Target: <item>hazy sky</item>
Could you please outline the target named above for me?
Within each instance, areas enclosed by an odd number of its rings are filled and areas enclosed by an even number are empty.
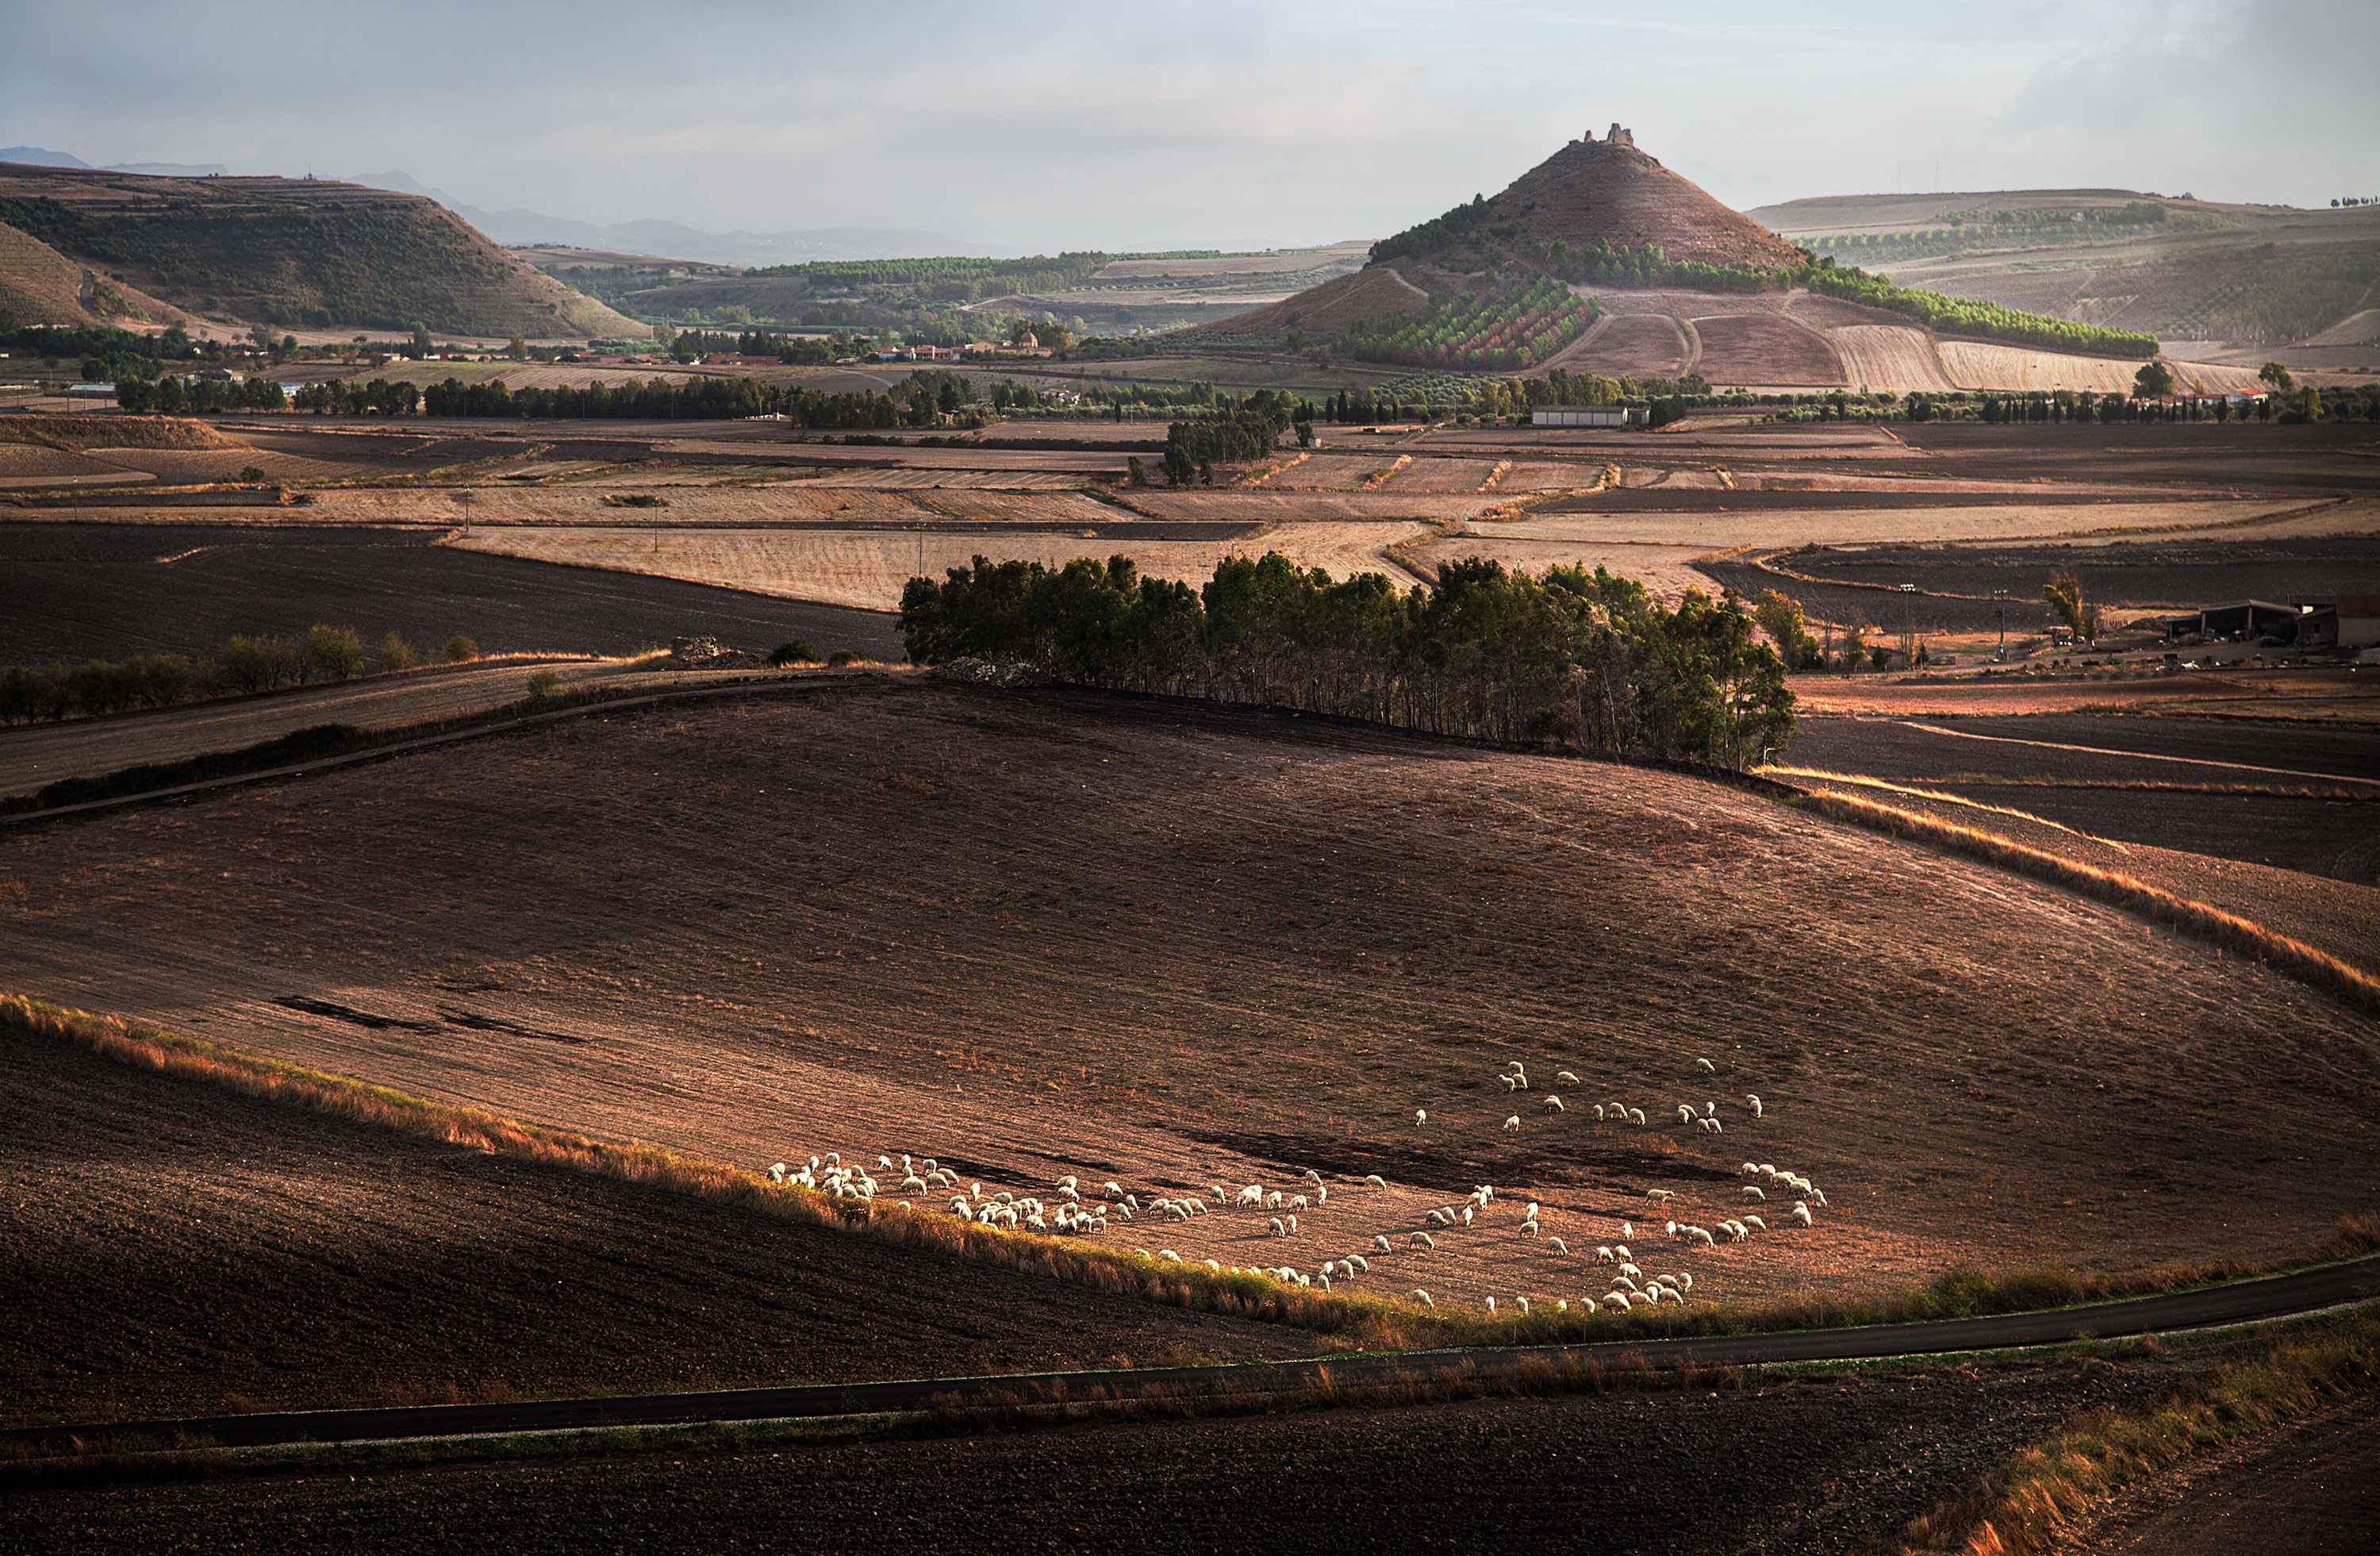
[[[1869,191],[2104,186],[2304,205],[2380,191],[2380,3],[2091,4],[2091,0],[1815,6],[1703,4],[1687,23],[1648,4],[1309,3],[896,5],[518,3],[61,4],[0,0],[0,143],[47,146],[93,162],[223,163],[236,172],[341,175],[399,169],[466,203],[603,222],[658,216],[711,231],[914,226],[952,235],[970,252],[1279,246],[1385,235],[1514,177],[1585,128],[1629,124],[1642,147],[1738,209],[1802,196]]]

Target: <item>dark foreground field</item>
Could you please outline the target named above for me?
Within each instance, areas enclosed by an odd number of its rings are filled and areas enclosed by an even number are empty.
[[[407,1137],[120,1065],[66,1042],[0,1032],[0,1158],[8,1189],[0,1210],[0,1290],[7,1294],[8,1323],[0,1326],[0,1419],[14,1424],[482,1397],[493,1391],[537,1395],[936,1376],[1311,1355],[1314,1335],[1134,1300],[698,1200]]]
[[[647,576],[572,567],[442,547],[436,530],[311,526],[120,525],[0,522],[0,666],[172,651],[190,656],[214,652],[235,634],[301,634],[317,622],[354,627],[370,643],[391,630],[429,652],[455,633],[471,637],[483,652],[542,651],[625,653],[680,636],[706,635],[758,653],[798,636],[823,652],[849,647],[870,658],[897,662],[905,657],[892,617],[878,613],[788,600]]]
[[[1618,1553],[1854,1552],[1887,1536],[2082,1410],[2143,1400],[2159,1385],[2147,1374],[2083,1361],[1928,1371],[1875,1368],[1746,1391],[1634,1393],[1073,1428],[950,1440],[780,1443],[745,1452],[696,1450],[544,1463],[291,1475],[213,1483],[39,1492],[17,1497],[10,1547],[25,1552],[113,1548],[170,1552],[304,1547],[369,1552],[656,1550],[1576,1550]]]

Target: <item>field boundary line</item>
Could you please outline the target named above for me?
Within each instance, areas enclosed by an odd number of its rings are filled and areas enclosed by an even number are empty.
[[[2337,957],[2245,918],[2164,890],[2129,875],[2080,863],[2003,836],[1849,796],[1822,791],[1806,791],[1800,805],[1831,819],[1893,836],[1912,838],[2066,888],[2102,903],[2133,913],[2224,950],[2249,956],[2368,1014],[2380,1015],[2380,980]]]
[[[1911,719],[1896,720],[1906,727],[1938,735],[1999,743],[2007,743],[2050,749],[2215,768],[2318,782],[2363,784],[2380,785],[2380,779],[2311,772],[2221,760],[2126,751],[2062,743],[2032,740],[1946,728]]]

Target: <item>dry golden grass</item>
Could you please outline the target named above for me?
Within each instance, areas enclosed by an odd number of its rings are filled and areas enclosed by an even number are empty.
[[[2077,836],[2090,836],[2070,827],[2022,810],[1993,805],[1947,792],[1908,786],[1880,779],[1798,767],[1772,765],[1755,770],[1765,775],[1844,784],[2005,816]],[[2095,836],[2091,840],[2124,852],[2123,845]]]

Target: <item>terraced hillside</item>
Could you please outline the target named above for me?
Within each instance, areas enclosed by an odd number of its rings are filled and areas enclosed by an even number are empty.
[[[327,180],[240,177],[182,178],[0,164],[0,222],[16,234],[0,246],[7,281],[0,298],[29,310],[19,322],[80,322],[95,310],[67,311],[55,280],[60,263],[195,314],[285,327],[405,330],[419,322],[435,330],[540,337],[643,334],[646,328],[530,268],[431,200]]]

